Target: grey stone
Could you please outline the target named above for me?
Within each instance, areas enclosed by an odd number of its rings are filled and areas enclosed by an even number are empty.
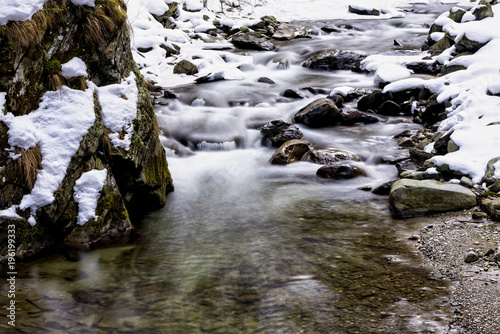
[[[479,260],[479,256],[473,251],[469,251],[464,257],[464,262],[467,263],[472,263],[478,260]]]
[[[324,127],[334,125],[340,118],[340,111],[337,107],[333,101],[327,98],[322,98],[312,102],[297,112],[294,117],[294,121],[297,123],[301,123],[314,128]]]

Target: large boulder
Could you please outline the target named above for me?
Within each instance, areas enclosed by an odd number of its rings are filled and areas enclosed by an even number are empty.
[[[301,109],[295,114],[294,119],[295,123],[301,123],[314,128],[324,127],[333,125],[340,120],[341,116],[341,112],[340,111],[332,100],[327,98],[321,98],[310,103]]]
[[[394,215],[398,218],[406,218],[425,215],[435,213],[461,210],[471,208],[477,204],[476,195],[469,189],[460,185],[456,184],[445,183],[433,180],[423,180],[401,179],[392,184],[389,200],[390,207]]]
[[[311,148],[311,144],[306,141],[297,139],[293,139],[287,141],[278,148],[273,155],[270,160],[270,164],[284,165],[299,161],[301,161],[303,157]]]
[[[366,58],[366,55],[361,54],[351,51],[347,51],[336,49],[326,50],[320,51],[316,53],[303,63],[303,67],[305,67],[316,70],[359,70],[361,61]]]
[[[360,160],[354,153],[344,150],[333,148],[328,148],[326,149],[313,149],[307,153],[307,159],[315,163],[320,164],[326,165],[341,161],[351,160],[352,161],[358,161]]]

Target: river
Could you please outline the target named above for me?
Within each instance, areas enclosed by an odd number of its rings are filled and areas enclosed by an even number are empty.
[[[348,180],[324,180],[315,175],[320,165],[301,161],[283,167],[268,163],[275,149],[263,146],[257,126],[276,119],[290,121],[299,109],[338,86],[373,88],[373,75],[347,71],[317,72],[301,67],[301,63],[313,52],[334,47],[374,54],[399,55],[421,55],[419,48],[427,36],[429,25],[445,7],[414,6],[406,17],[380,21],[298,21],[319,34],[311,38],[277,43],[278,50],[266,52],[235,50],[234,55],[252,57],[252,65],[246,66],[244,79],[171,87],[170,91],[178,96],[175,100],[158,98],[156,108],[164,142],[169,146],[174,141],[184,144],[182,157],[168,149],[168,160],[176,189],[168,198],[166,207],[145,217],[139,227],[140,237],[131,245],[116,246],[88,252],[57,254],[25,264],[18,264],[19,329],[32,333],[334,333],[460,333],[449,325],[452,318],[447,282],[420,265],[418,256],[406,238],[415,227],[426,223],[423,219],[401,221],[391,218],[387,197],[361,190],[375,187],[397,177],[396,167],[379,163],[381,157],[401,152],[393,136],[405,130],[419,128],[409,118],[393,117],[374,124],[313,129],[299,126],[308,141],[318,148],[337,148],[350,151],[362,158],[358,164],[369,176]],[[325,34],[320,27],[347,24],[355,27],[336,34]],[[287,88],[303,92],[305,99],[284,98],[282,94]],[[260,77],[270,77],[276,84],[257,82]],[[405,47],[394,47],[395,38]],[[345,108],[356,108],[351,102]],[[300,90],[311,86],[315,90]]]

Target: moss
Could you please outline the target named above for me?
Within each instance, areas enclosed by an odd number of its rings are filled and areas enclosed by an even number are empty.
[[[60,61],[54,59],[46,63],[44,67],[48,74],[56,74],[60,73],[62,67]]]
[[[487,190],[484,194],[484,198],[496,198],[500,197],[500,195],[497,193],[490,190]]]

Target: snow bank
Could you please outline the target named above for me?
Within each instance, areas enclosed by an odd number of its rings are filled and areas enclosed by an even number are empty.
[[[82,174],[80,178],[75,182],[74,191],[74,198],[78,205],[79,211],[77,221],[77,225],[83,225],[91,219],[97,219],[95,212],[98,201],[101,195],[100,193],[107,178],[107,169],[102,170],[92,170]]]
[[[75,5],[79,6],[83,5],[93,7],[95,7],[95,0],[71,0],[71,2]]]

